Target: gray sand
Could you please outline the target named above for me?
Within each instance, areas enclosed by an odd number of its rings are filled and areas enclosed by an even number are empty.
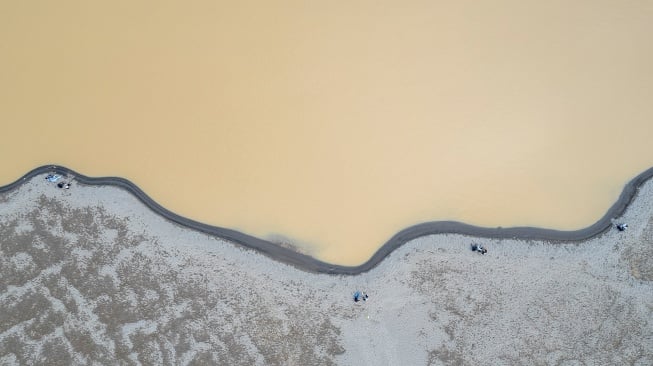
[[[653,364],[653,180],[643,185],[621,220],[631,224],[627,232],[612,231],[578,244],[556,244],[533,240],[479,239],[461,235],[445,234],[417,238],[396,250],[371,271],[355,276],[338,276],[305,272],[225,241],[174,224],[157,215],[126,191],[113,187],[75,185],[69,190],[58,189],[38,176],[0,197],[0,364],[257,364],[302,365],[327,364],[358,365],[483,365],[542,364],[560,365]],[[485,256],[469,251],[469,245],[477,240],[486,244],[490,250]],[[370,297],[367,302],[353,303],[352,294],[356,289],[366,291]]]

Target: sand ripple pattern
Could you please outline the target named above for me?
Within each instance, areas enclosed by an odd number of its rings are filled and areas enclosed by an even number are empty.
[[[470,252],[469,243],[478,239],[456,233],[422,236],[398,247],[373,269],[355,276],[317,274],[295,268],[215,236],[174,225],[145,206],[130,192],[103,185],[73,187],[70,191],[58,189],[37,176],[16,188],[0,195],[0,364],[67,365],[75,364],[168,365],[224,364],[229,365],[504,365],[527,364],[576,365],[653,365],[653,181],[640,186],[638,195],[623,213],[631,227],[624,234],[612,229],[588,240],[564,246],[536,240],[484,238],[491,250],[486,256]],[[371,295],[366,303],[354,303],[350,295],[358,288]]]

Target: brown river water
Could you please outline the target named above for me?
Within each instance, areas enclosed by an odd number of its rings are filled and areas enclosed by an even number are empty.
[[[236,229],[260,237],[293,244],[317,258],[341,264],[360,264],[397,231],[423,221],[454,220],[490,227],[523,225],[574,230],[595,223],[617,198],[624,184],[653,163],[653,1],[260,1],[63,1],[5,1],[0,4],[0,121],[2,128],[0,185],[11,182],[34,167],[55,162],[91,176],[127,177],[169,210],[202,222]]]

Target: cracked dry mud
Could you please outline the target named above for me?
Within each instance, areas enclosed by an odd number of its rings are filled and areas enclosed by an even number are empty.
[[[625,234],[614,231],[580,244],[558,244],[509,240],[486,240],[490,252],[484,256],[469,251],[469,244],[476,239],[458,235],[438,235],[420,238],[400,248],[371,272],[352,277],[309,274],[223,241],[175,226],[145,209],[132,196],[116,188],[79,186],[65,194],[44,185],[37,178],[14,192],[3,194],[0,204],[0,364],[68,365],[73,364],[131,364],[326,365],[334,364],[515,365],[648,365],[653,364],[653,220],[651,182],[647,183],[625,215],[631,226]],[[359,288],[371,295],[368,302],[354,303],[350,295]]]

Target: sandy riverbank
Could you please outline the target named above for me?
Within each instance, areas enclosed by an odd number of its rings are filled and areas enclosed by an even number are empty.
[[[0,196],[0,364],[27,363],[69,364],[96,361],[101,363],[184,364],[389,364],[569,364],[628,364],[645,365],[653,363],[653,250],[653,181],[643,184],[621,219],[631,225],[624,234],[613,230],[575,244],[556,244],[540,240],[481,239],[491,250],[485,257],[469,251],[469,244],[480,239],[455,233],[419,237],[398,248],[371,270],[356,276],[313,274],[273,260],[257,252],[178,225],[155,214],[133,195],[116,187],[75,185],[69,190],[60,190],[38,175]],[[354,304],[350,295],[357,289],[368,292],[370,301]]]

